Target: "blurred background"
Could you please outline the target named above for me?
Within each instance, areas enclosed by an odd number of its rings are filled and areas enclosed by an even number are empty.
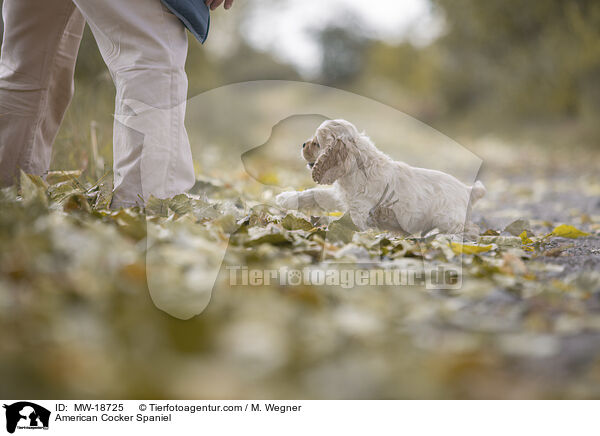
[[[467,142],[472,138],[490,135],[582,146],[597,146],[600,136],[597,120],[600,115],[600,4],[593,0],[550,0],[542,2],[455,0],[409,0],[399,3],[392,0],[382,0],[375,4],[350,0],[320,2],[319,0],[238,1],[230,11],[218,10],[213,13],[210,36],[203,47],[190,37],[188,69],[191,96],[228,84],[252,80],[279,79],[308,81],[335,87],[377,100],[414,117],[455,139]],[[76,74],[77,92],[54,152],[53,168],[81,168],[90,153],[90,120],[95,120],[101,154],[109,164],[111,159],[110,127],[114,92],[110,78],[88,28],[82,44]]]
[[[597,120],[600,115],[600,4],[592,0],[550,0],[542,2],[456,0],[410,0],[399,3],[392,0],[371,3],[348,0],[326,2],[281,0],[277,1],[255,0],[251,2],[238,1],[230,11],[219,10],[213,13],[210,36],[204,47],[191,38],[187,67],[190,81],[190,96],[227,84],[245,81],[271,79],[302,80],[340,88],[374,99],[415,117],[453,138],[465,140],[491,134],[512,139],[532,138],[540,142],[567,142],[572,146],[598,145],[600,130]],[[83,128],[91,118],[99,122],[101,151],[110,162],[110,116],[114,90],[93,38],[87,30],[81,49],[77,71],[77,93],[56,148],[53,162],[56,168],[76,165],[88,154],[88,129]]]

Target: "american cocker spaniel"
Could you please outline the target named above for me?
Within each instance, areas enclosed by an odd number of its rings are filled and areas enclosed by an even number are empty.
[[[318,187],[299,192],[283,192],[276,197],[277,204],[284,209],[320,209],[328,211],[348,211],[353,222],[361,231],[372,228],[412,235],[425,234],[436,228],[443,233],[457,234],[462,233],[474,238],[479,230],[470,220],[471,206],[487,193],[484,186],[479,180],[472,186],[468,186],[451,175],[435,170],[413,167],[403,162],[395,161],[375,147],[373,143],[364,133],[360,133],[354,125],[344,120],[327,120],[319,126],[314,136],[302,145],[302,156],[308,163],[314,181],[322,185],[334,185],[330,187]]]

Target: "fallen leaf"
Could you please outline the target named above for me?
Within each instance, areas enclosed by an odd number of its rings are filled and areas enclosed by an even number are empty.
[[[354,233],[359,229],[354,225],[349,215],[346,215],[338,220],[333,222],[328,226],[327,239],[333,242],[339,242],[348,243],[352,241]]]
[[[290,230],[303,230],[307,231],[312,229],[314,227],[311,223],[304,219],[293,215],[288,213],[281,222],[281,224],[285,229]]]
[[[533,240],[530,239],[527,234],[527,231],[525,230],[518,236],[520,237],[522,242],[524,245],[533,243]]]
[[[253,247],[265,243],[276,245],[287,245],[291,243],[289,238],[278,228],[272,224],[269,224],[266,228],[258,227],[252,227],[248,230],[249,238],[244,244],[248,247]]]
[[[483,246],[477,245],[468,245],[456,243],[451,242],[450,244],[452,251],[456,254],[476,254],[489,251],[492,249],[493,245],[487,245]]]
[[[170,209],[179,215],[182,215],[193,211],[193,208],[191,200],[187,195],[183,194],[179,194],[168,201],[168,205]]]
[[[571,225],[563,224],[558,226],[549,234],[546,236],[552,236],[568,238],[573,238],[573,239],[581,237],[590,236],[590,234],[582,231]]]

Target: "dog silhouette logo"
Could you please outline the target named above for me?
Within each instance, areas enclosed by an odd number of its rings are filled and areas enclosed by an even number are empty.
[[[22,401],[7,405],[2,405],[6,410],[6,428],[9,433],[14,433],[16,429],[48,429],[50,416],[51,412],[45,408],[32,402]]]

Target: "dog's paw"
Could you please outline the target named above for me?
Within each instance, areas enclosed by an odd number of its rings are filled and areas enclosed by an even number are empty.
[[[277,205],[282,208],[286,209],[290,209],[297,210],[298,208],[298,196],[297,192],[290,191],[288,192],[283,192],[276,196],[275,200]]]

